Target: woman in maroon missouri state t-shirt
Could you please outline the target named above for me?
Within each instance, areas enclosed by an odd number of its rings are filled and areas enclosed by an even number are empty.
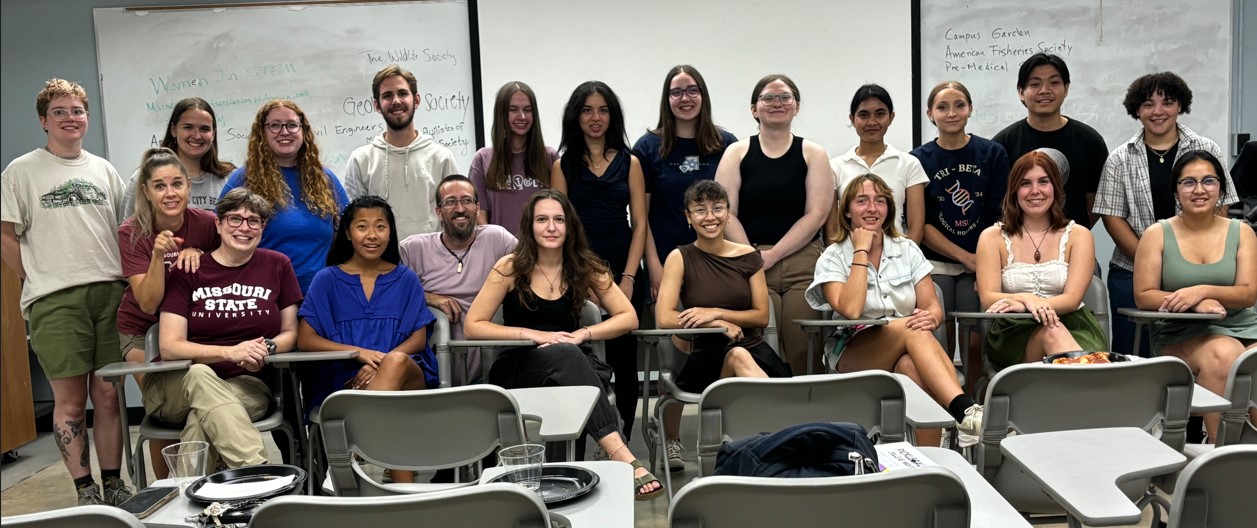
[[[178,273],[196,273],[203,253],[217,247],[220,241],[213,212],[188,207],[190,184],[185,168],[174,151],[163,146],[145,151],[135,182],[134,212],[118,229],[119,247],[123,273],[128,282],[117,314],[116,323],[122,355],[129,362],[145,362],[145,334],[158,320],[158,312],[165,294],[168,275]],[[155,439],[149,443],[154,473],[158,479],[165,478],[169,472],[159,450],[175,441]],[[137,373],[137,382],[143,378]]]
[[[257,247],[273,209],[266,200],[242,187],[226,193],[218,203],[218,231],[223,243],[203,259],[198,273],[173,275],[162,305],[160,344],[162,360],[193,360],[190,370],[151,374],[142,380],[146,410],[161,420],[176,421],[187,419],[181,440],[204,440],[211,444],[211,464],[221,457],[223,464],[230,468],[267,463],[261,437],[251,422],[264,416],[270,402],[270,389],[255,374],[265,366],[265,356],[294,349],[296,341],[298,303],[303,299],[291,262],[283,254]]]

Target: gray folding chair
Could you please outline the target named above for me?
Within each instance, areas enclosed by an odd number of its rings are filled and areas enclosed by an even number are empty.
[[[266,501],[256,512],[249,523],[249,527],[266,528],[278,527],[337,528],[352,526],[455,526],[469,528],[549,528],[550,516],[538,495],[515,484],[495,483],[485,485],[428,493],[386,497],[327,497],[285,496]]]
[[[871,438],[878,437],[879,443],[904,441],[905,432],[905,398],[903,388],[893,375],[879,371],[866,371],[849,374],[825,374],[773,379],[753,378],[731,378],[720,380],[708,387],[699,400],[700,415],[698,449],[701,475],[712,475],[720,447],[724,442],[763,432],[777,431],[793,425],[814,422],[853,422],[864,426]]]
[[[1257,425],[1251,421],[1249,411],[1257,407],[1257,346],[1248,350],[1235,360],[1231,368],[1224,396],[1231,401],[1231,409],[1223,412],[1216,440],[1217,447],[1238,444],[1257,444]]]
[[[452,386],[452,356],[449,344],[451,340],[451,324],[444,312],[438,309],[430,309],[435,318],[428,343],[437,357],[439,388],[447,388]]]
[[[678,350],[671,339],[674,335],[686,339],[692,339],[698,335],[724,332],[717,328],[693,328],[695,329],[639,330],[632,333],[638,336],[640,345],[647,348],[645,378],[643,383],[642,430],[648,446],[652,473],[663,466],[666,456],[663,417],[666,408],[675,405],[697,404],[701,394],[684,391],[676,383],[676,378],[687,361],[689,354]],[[659,395],[656,399],[653,413],[649,413],[649,381],[651,372],[649,351],[653,347],[659,368]],[[776,351],[776,338],[775,311],[769,303],[769,325],[765,329],[765,341]],[[665,487],[671,497],[673,488],[671,471],[664,471]],[[774,336],[771,343],[767,335],[769,327],[773,328]]]
[[[1182,451],[1186,438],[1186,426],[1194,383],[1190,368],[1182,360],[1167,357],[1099,365],[1071,365],[1021,364],[1004,369],[993,378],[987,392],[982,437],[977,450],[977,470],[1020,512],[1034,514],[1064,514],[1064,509],[1047,496],[1021,466],[1003,456],[999,443],[1012,432],[1019,434],[1107,427],[1138,427],[1157,437],[1176,451]],[[1145,495],[1152,479],[1140,478],[1116,484],[1133,500],[1138,499],[1142,508],[1149,500],[1168,507],[1154,495]],[[1097,446],[1098,449],[1121,449],[1121,446]]]
[[[500,349],[535,345],[531,340],[475,340],[465,339],[463,340],[447,340],[447,349],[454,351],[476,347],[480,347],[481,355],[482,374],[486,379]],[[579,321],[579,326],[589,326],[602,322],[601,312],[597,305],[588,299],[582,309]],[[589,343],[594,355],[605,362],[605,343],[601,341],[594,341]],[[501,307],[499,307],[492,319],[494,323],[503,324],[503,319]]]
[[[936,528],[969,526],[971,503],[962,481],[952,471],[939,467],[918,468],[857,476],[787,479],[721,476],[704,477],[695,481],[678,492],[669,511],[670,526],[674,528],[757,528],[768,526],[799,528],[846,526],[882,526],[904,528]]]
[[[524,439],[523,424],[514,398],[506,390],[490,385],[473,386],[417,391],[376,391],[344,390],[335,392],[325,400],[319,411],[323,439],[333,491],[337,496],[384,496],[437,490],[467,484],[380,484],[367,476],[355,458],[383,467],[415,471],[447,469],[476,464],[499,447],[520,444]]]
[[[153,362],[160,356],[159,327],[155,323],[147,332],[145,338],[145,363],[118,362],[108,365],[97,372],[99,376],[113,384],[118,394],[124,433],[129,435],[129,425],[126,413],[125,380],[127,375],[142,374],[175,370],[185,370],[191,366],[190,360]],[[144,445],[149,439],[179,440],[184,424],[167,423],[146,414],[139,425],[138,436],[133,450],[129,440],[124,442],[124,453],[127,458],[127,465],[133,482],[140,488],[148,486],[145,466]],[[291,463],[300,465],[298,444],[302,439],[295,434],[295,428],[283,419],[283,382],[275,383],[268,383],[272,388],[272,400],[268,415],[252,423],[258,431],[263,433],[279,430],[287,435]]]
[[[1218,448],[1191,461],[1180,473],[1169,515],[1169,528],[1249,528],[1257,518],[1257,468],[1257,445],[1234,445]]]
[[[143,528],[143,524],[132,514],[111,506],[92,505],[67,508],[37,513],[0,518],[0,526],[16,528]]]

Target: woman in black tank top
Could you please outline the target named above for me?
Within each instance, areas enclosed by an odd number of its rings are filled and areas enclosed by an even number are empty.
[[[604,389],[606,382],[598,373],[609,368],[581,348],[582,344],[624,335],[637,327],[637,317],[629,300],[615,284],[605,263],[590,250],[579,218],[565,195],[553,190],[542,190],[533,195],[523,210],[533,221],[522,226],[515,251],[499,260],[465,316],[465,333],[469,339],[511,340],[526,339],[537,345],[507,350],[491,367],[487,381],[505,388],[586,385]],[[637,500],[656,498],[663,492],[662,484],[639,463],[621,437],[617,412],[606,398],[599,398],[583,432],[593,437],[611,459],[633,464]],[[578,328],[579,314],[587,299],[599,303],[610,315],[598,324]],[[499,306],[503,306],[503,324],[496,324],[491,319]]]
[[[834,198],[835,181],[825,150],[817,144],[794,135],[791,130],[793,119],[799,110],[801,99],[796,84],[786,76],[774,74],[762,78],[751,93],[751,110],[760,127],[760,133],[731,145],[726,151],[717,170],[716,180],[729,191],[731,217],[726,231],[730,241],[752,244],[761,251],[772,305],[780,322],[781,353],[797,375],[812,372],[806,358],[807,334],[789,321],[819,317],[819,313],[811,309],[803,295],[812,278],[815,264],[823,249],[818,236],[829,214]]]

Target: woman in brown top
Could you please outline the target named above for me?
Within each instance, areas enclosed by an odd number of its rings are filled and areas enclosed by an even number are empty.
[[[725,240],[725,231],[729,218],[728,193],[719,183],[700,179],[685,192],[686,222],[698,233],[694,243],[678,247],[667,257],[656,306],[656,318],[660,329],[687,328],[723,328],[725,333],[700,335],[693,341],[693,350],[677,378],[678,386],[688,392],[701,392],[711,383],[725,377],[790,377],[791,369],[763,339],[763,329],[769,322],[769,301],[762,256],[753,247]],[[670,470],[684,469],[678,428],[681,414],[680,405],[665,408],[664,421]],[[686,308],[677,311],[678,301]]]

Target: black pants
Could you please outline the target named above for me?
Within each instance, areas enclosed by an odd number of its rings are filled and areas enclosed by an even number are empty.
[[[491,367],[488,377],[488,382],[508,389],[553,386],[593,386],[604,392],[610,373],[607,366],[575,345],[562,343],[543,347],[514,349],[503,352]],[[600,397],[596,401],[592,412],[583,432],[596,441],[613,432],[618,432],[620,427],[616,411],[605,397]]]

